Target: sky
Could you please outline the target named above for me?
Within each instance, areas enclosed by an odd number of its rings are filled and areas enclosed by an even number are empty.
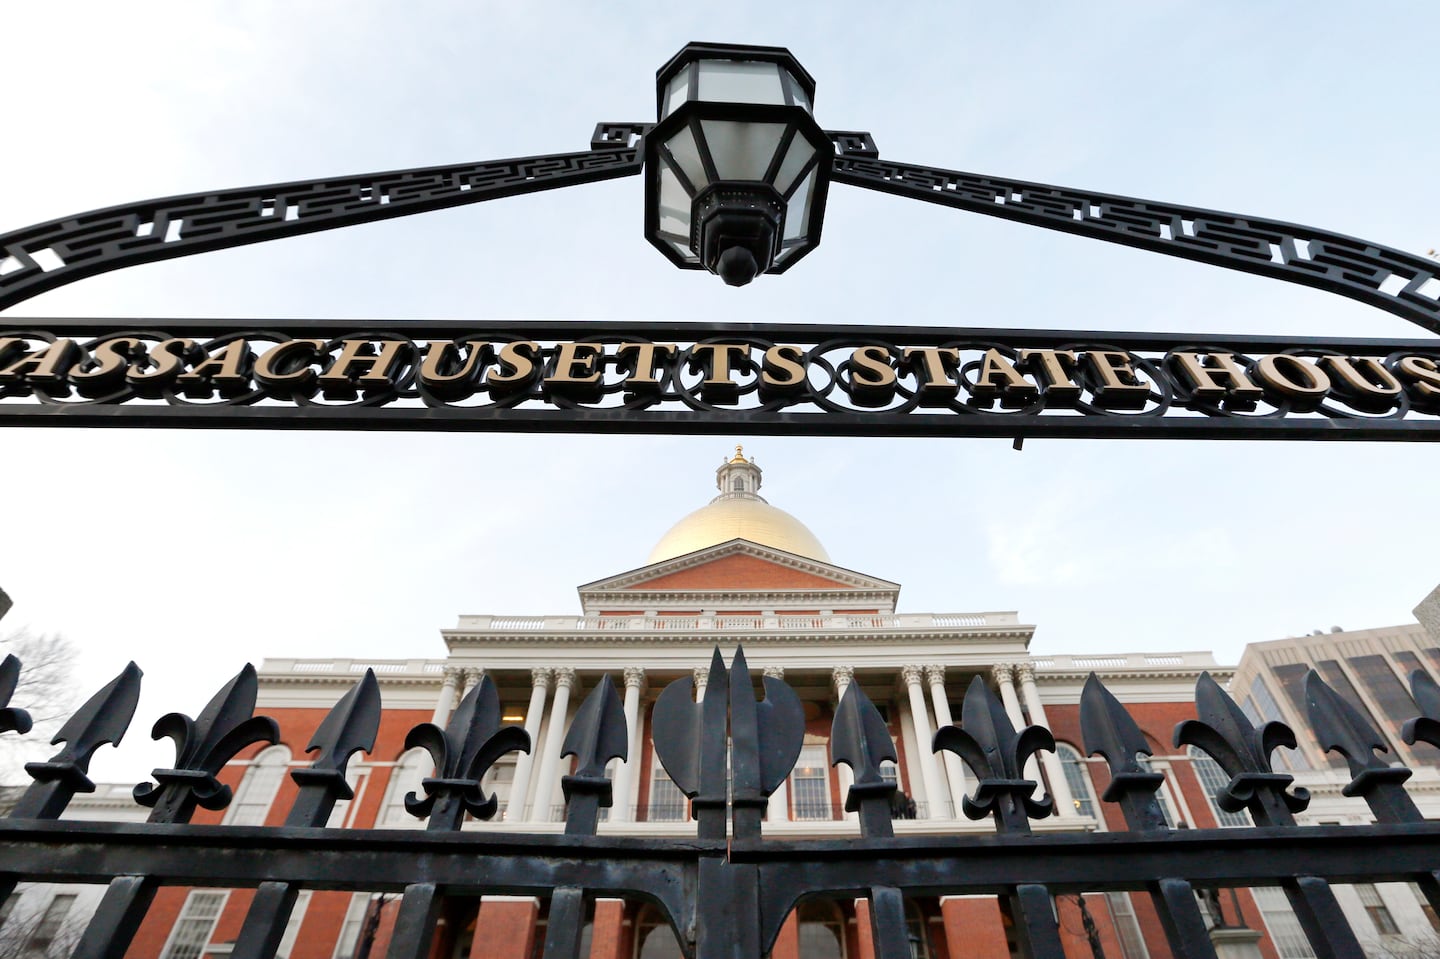
[[[713,469],[737,442],[766,470],[763,496],[808,524],[838,564],[901,583],[901,611],[1018,610],[1038,653],[1206,650],[1233,664],[1246,644],[1340,626],[1352,629],[1403,623],[1440,578],[1433,530],[1436,451],[1427,444],[1032,440],[1018,453],[1004,440],[30,429],[0,431],[1,585],[16,603],[4,626],[65,634],[81,651],[76,683],[82,699],[134,658],[147,673],[139,715],[123,746],[96,756],[96,778],[134,778],[172,758],[146,734],[163,711],[195,712],[246,661],[272,656],[441,657],[440,631],[465,613],[574,613],[576,585],[641,565],[666,528],[713,496]],[[1422,2],[1032,4],[590,4],[193,2],[10,5],[0,22],[5,101],[0,142],[0,232],[99,207],[189,191],[585,149],[597,121],[654,121],[654,71],[690,40],[786,45],[816,79],[816,118],[825,129],[870,130],[884,158],[1304,222],[1420,254],[1440,244],[1434,54],[1440,7]],[[832,188],[821,248],[786,274],[733,290],[709,274],[676,270],[641,237],[642,180],[630,178],[147,265],[81,281],[0,313],[0,328],[20,317],[434,319],[632,321],[858,323],[1422,338],[1424,331],[1392,315],[1319,291],[846,187]]]

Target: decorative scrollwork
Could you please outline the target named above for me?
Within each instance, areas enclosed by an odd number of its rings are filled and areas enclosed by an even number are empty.
[[[843,151],[833,160],[832,181],[910,198],[1305,285],[1365,302],[1440,334],[1440,281],[1434,261],[1367,241],[1311,227],[1243,215],[979,174],[900,163]]]

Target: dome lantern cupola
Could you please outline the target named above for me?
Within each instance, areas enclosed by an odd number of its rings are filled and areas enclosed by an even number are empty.
[[[717,468],[717,487],[722,495],[746,495],[757,498],[761,480],[762,472],[752,459],[745,459],[742,446],[736,445],[734,456]]]

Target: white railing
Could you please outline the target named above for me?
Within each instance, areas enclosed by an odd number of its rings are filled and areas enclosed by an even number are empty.
[[[1037,657],[1031,660],[1035,669],[1043,671],[1075,671],[1173,668],[1192,669],[1217,669],[1218,665],[1210,652],[1181,652],[1180,653],[1120,654],[1097,656],[1083,656],[1052,655]]]
[[[522,616],[465,615],[459,618],[458,629],[482,632],[657,631],[788,631],[878,629],[958,629],[1019,625],[1018,614],[1011,612],[895,614],[840,612],[829,614],[791,614],[777,612],[772,614],[650,615]]]

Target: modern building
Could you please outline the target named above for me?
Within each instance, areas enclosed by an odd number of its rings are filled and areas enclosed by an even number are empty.
[[[467,830],[561,831],[562,734],[586,694],[606,674],[621,688],[631,737],[629,762],[611,764],[615,803],[599,827],[602,834],[694,835],[685,798],[657,761],[651,739],[651,707],[667,683],[689,675],[703,695],[712,650],[743,646],[752,671],[782,678],[798,692],[808,721],[800,762],[770,802],[764,829],[768,838],[858,836],[858,822],[842,808],[850,770],[831,766],[828,742],[834,708],[847,686],[857,682],[885,717],[900,760],[886,769],[901,790],[896,835],[992,831],[956,812],[975,777],[956,756],[928,750],[934,731],[958,717],[965,689],[977,675],[996,689],[1014,725],[1048,725],[1060,745],[1026,770],[1055,801],[1057,816],[1034,823],[1038,830],[1123,830],[1118,809],[1097,799],[1109,780],[1104,762],[1085,758],[1077,719],[1081,688],[1092,671],[1125,703],[1151,743],[1153,769],[1165,774],[1160,803],[1175,828],[1244,825],[1246,818],[1220,810],[1211,797],[1229,778],[1206,756],[1171,746],[1174,725],[1194,716],[1194,685],[1203,671],[1227,683],[1255,717],[1282,719],[1302,731],[1292,676],[1303,663],[1347,677],[1351,693],[1377,716],[1392,718],[1406,709],[1393,684],[1411,666],[1437,671],[1440,643],[1416,626],[1257,644],[1234,671],[1204,652],[1031,655],[1034,628],[1012,611],[900,612],[898,584],[835,562],[807,526],[761,497],[761,469],[738,449],[716,469],[717,496],[668,530],[642,565],[579,587],[579,613],[545,615],[473,614],[442,630],[444,657],[385,661],[269,659],[262,665],[259,711],[279,721],[281,743],[244,752],[224,773],[236,796],[224,813],[198,813],[195,822],[280,824],[296,793],[287,771],[307,763],[304,746],[330,707],[369,668],[380,678],[385,710],[375,750],[349,765],[354,798],[336,808],[330,825],[349,828],[420,828],[403,801],[432,770],[428,753],[404,750],[405,734],[419,722],[443,723],[468,688],[486,674],[498,685],[505,720],[525,727],[533,753],[510,755],[486,777],[501,806],[494,821],[466,823]],[[129,954],[136,959],[223,959],[239,930],[251,897],[248,891],[167,889],[160,893]],[[394,898],[318,891],[302,893],[280,952],[289,959],[334,959],[383,954],[396,907]],[[1170,954],[1147,897],[1118,893],[1060,897],[1056,908],[1068,953],[1076,958],[1157,959]],[[436,952],[438,959],[534,959],[544,939],[545,904],[526,897],[447,900]],[[992,897],[945,897],[909,901],[914,959],[990,959],[1015,953],[1007,915]],[[773,959],[873,959],[865,902],[803,903],[774,946]],[[680,947],[652,909],[639,903],[603,899],[594,905],[585,946],[591,959],[675,959]],[[1232,928],[1240,948],[1269,959],[1303,959],[1311,954],[1281,894],[1244,890],[1218,899],[1221,925]],[[1375,949],[1432,939],[1432,919],[1410,886],[1342,888],[1340,898],[1358,931],[1374,930]],[[1347,779],[1309,741],[1283,759],[1318,796],[1307,821],[1364,821],[1365,806],[1339,794]],[[1440,777],[1426,765],[1434,756],[1396,744],[1402,758],[1416,760],[1418,796],[1440,811]],[[45,890],[36,888],[26,914],[45,915]]]

